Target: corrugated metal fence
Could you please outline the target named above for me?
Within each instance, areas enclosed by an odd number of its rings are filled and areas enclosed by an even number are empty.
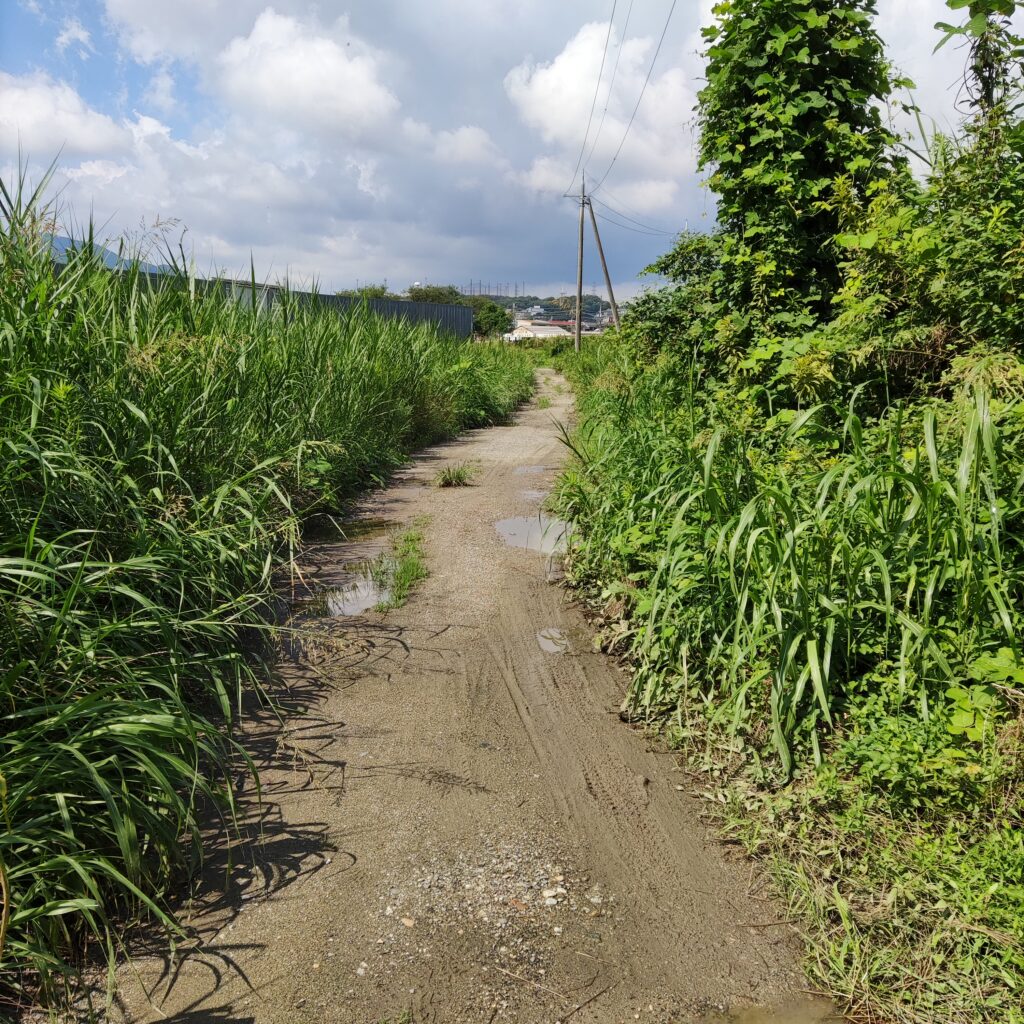
[[[384,317],[437,324],[441,329],[457,337],[467,338],[472,335],[473,311],[469,306],[354,297],[295,291],[286,292],[284,288],[272,285],[257,285],[257,301],[262,309],[269,309],[284,293],[300,300],[315,300],[326,306],[342,311],[364,304],[372,311]],[[215,278],[209,279],[195,278],[194,283],[198,290],[223,288],[240,301],[247,304],[252,302],[252,285],[248,282]],[[154,287],[166,287],[169,283],[182,282],[181,277],[151,273],[142,273]]]

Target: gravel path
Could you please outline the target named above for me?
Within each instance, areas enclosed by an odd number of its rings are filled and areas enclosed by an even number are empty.
[[[249,714],[245,741],[264,779],[261,801],[241,777],[240,837],[213,848],[187,913],[195,934],[173,960],[141,947],[121,974],[122,996],[112,1020],[245,1024],[320,1024],[554,1022],[820,1021],[822,1008],[803,1002],[794,938],[773,905],[750,893],[750,867],[706,833],[684,774],[617,716],[626,678],[612,660],[594,651],[586,620],[551,576],[548,556],[502,542],[494,523],[511,517],[534,516],[566,456],[557,427],[571,416],[571,398],[560,376],[540,370],[543,409],[535,401],[506,426],[477,431],[426,453],[364,507],[364,518],[421,523],[430,575],[401,610],[330,619],[307,613],[279,668],[283,699],[293,712],[282,726],[255,707]],[[320,543],[304,553],[308,585],[323,586],[344,578],[340,566],[380,549],[371,536],[348,543]],[[473,487],[438,490],[428,485],[440,466],[463,460],[478,467]]]

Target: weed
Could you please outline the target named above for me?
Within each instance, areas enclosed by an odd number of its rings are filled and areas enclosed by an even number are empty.
[[[536,401],[536,407],[542,410],[551,408],[553,404],[551,398],[545,395],[539,396]]]
[[[476,469],[471,465],[464,462],[443,467],[436,475],[434,479],[434,486],[440,488],[466,487],[471,485]]]
[[[381,591],[389,595],[375,607],[379,611],[387,611],[403,606],[413,586],[429,574],[424,560],[421,531],[416,527],[399,533],[391,542],[390,550],[381,554],[371,566],[371,574]]]

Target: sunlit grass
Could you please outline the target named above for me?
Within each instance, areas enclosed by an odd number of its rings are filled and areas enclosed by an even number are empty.
[[[371,575],[381,591],[388,596],[376,606],[378,611],[387,611],[399,608],[407,601],[414,586],[429,575],[424,555],[422,532],[418,525],[395,534],[387,551],[381,553],[371,566]]]
[[[467,487],[471,485],[476,472],[475,467],[467,463],[459,463],[443,467],[436,475],[434,479],[434,485],[439,488]]]
[[[341,314],[290,294],[269,310],[198,287],[182,272],[157,289],[137,273],[110,274],[93,254],[90,238],[58,273],[49,258],[52,212],[17,183],[0,190],[0,767],[0,879],[8,897],[0,934],[0,966],[8,994],[53,999],[85,948],[114,956],[120,922],[139,912],[174,928],[164,895],[172,877],[199,860],[198,800],[231,809],[231,769],[242,756],[229,731],[244,689],[261,685],[259,664],[242,653],[267,627],[273,568],[292,553],[305,514],[331,510],[402,463],[412,449],[505,417],[533,390],[531,366],[513,347],[463,344],[428,325],[385,319],[360,309]]]

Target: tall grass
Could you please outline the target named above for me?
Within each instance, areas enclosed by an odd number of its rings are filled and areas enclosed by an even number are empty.
[[[607,348],[604,368],[569,358],[565,366],[581,390],[582,427],[570,440],[578,457],[559,485],[560,509],[577,523],[570,573],[616,620],[611,635],[634,663],[629,701],[635,713],[659,723],[719,780],[723,825],[770,858],[792,906],[808,923],[809,970],[857,1020],[894,1020],[905,1024],[1020,1021],[1024,995],[1024,762],[1021,757],[1024,699],[1024,403],[1015,389],[977,374],[944,394],[890,405],[862,423],[859,398],[771,416],[735,399],[735,382],[709,383],[699,362],[680,357],[641,369]]]
[[[264,624],[274,567],[296,544],[304,514],[336,508],[361,488],[381,479],[415,447],[506,416],[533,388],[528,361],[506,348],[460,343],[427,325],[382,319],[361,308],[342,315],[291,295],[268,311],[195,286],[183,273],[158,289],[134,270],[112,275],[85,243],[58,273],[48,253],[51,211],[17,182],[0,186],[0,811],[0,887],[0,980],[9,997],[53,997],[89,942],[115,953],[118,922],[141,910],[173,927],[162,896],[176,871],[201,855],[196,817],[199,798],[230,804],[231,724],[244,689],[258,684],[258,666],[243,654],[243,641]]]
[[[1024,511],[1020,402],[994,403],[983,388],[963,395],[957,402],[905,412],[898,407],[866,431],[855,407],[813,407],[783,422],[753,430],[714,420],[688,387],[653,378],[618,387],[607,369],[586,398],[590,430],[574,442],[582,461],[563,484],[562,503],[584,528],[577,555],[577,572],[629,605],[632,649],[638,665],[631,696],[635,708],[653,715],[692,697],[704,701],[714,720],[745,734],[766,728],[785,775],[793,774],[795,746],[820,765],[820,741],[858,679],[889,666],[908,708],[926,721],[948,688],[972,677],[977,659],[1006,647],[1017,655],[1024,566],[1014,528]]]

